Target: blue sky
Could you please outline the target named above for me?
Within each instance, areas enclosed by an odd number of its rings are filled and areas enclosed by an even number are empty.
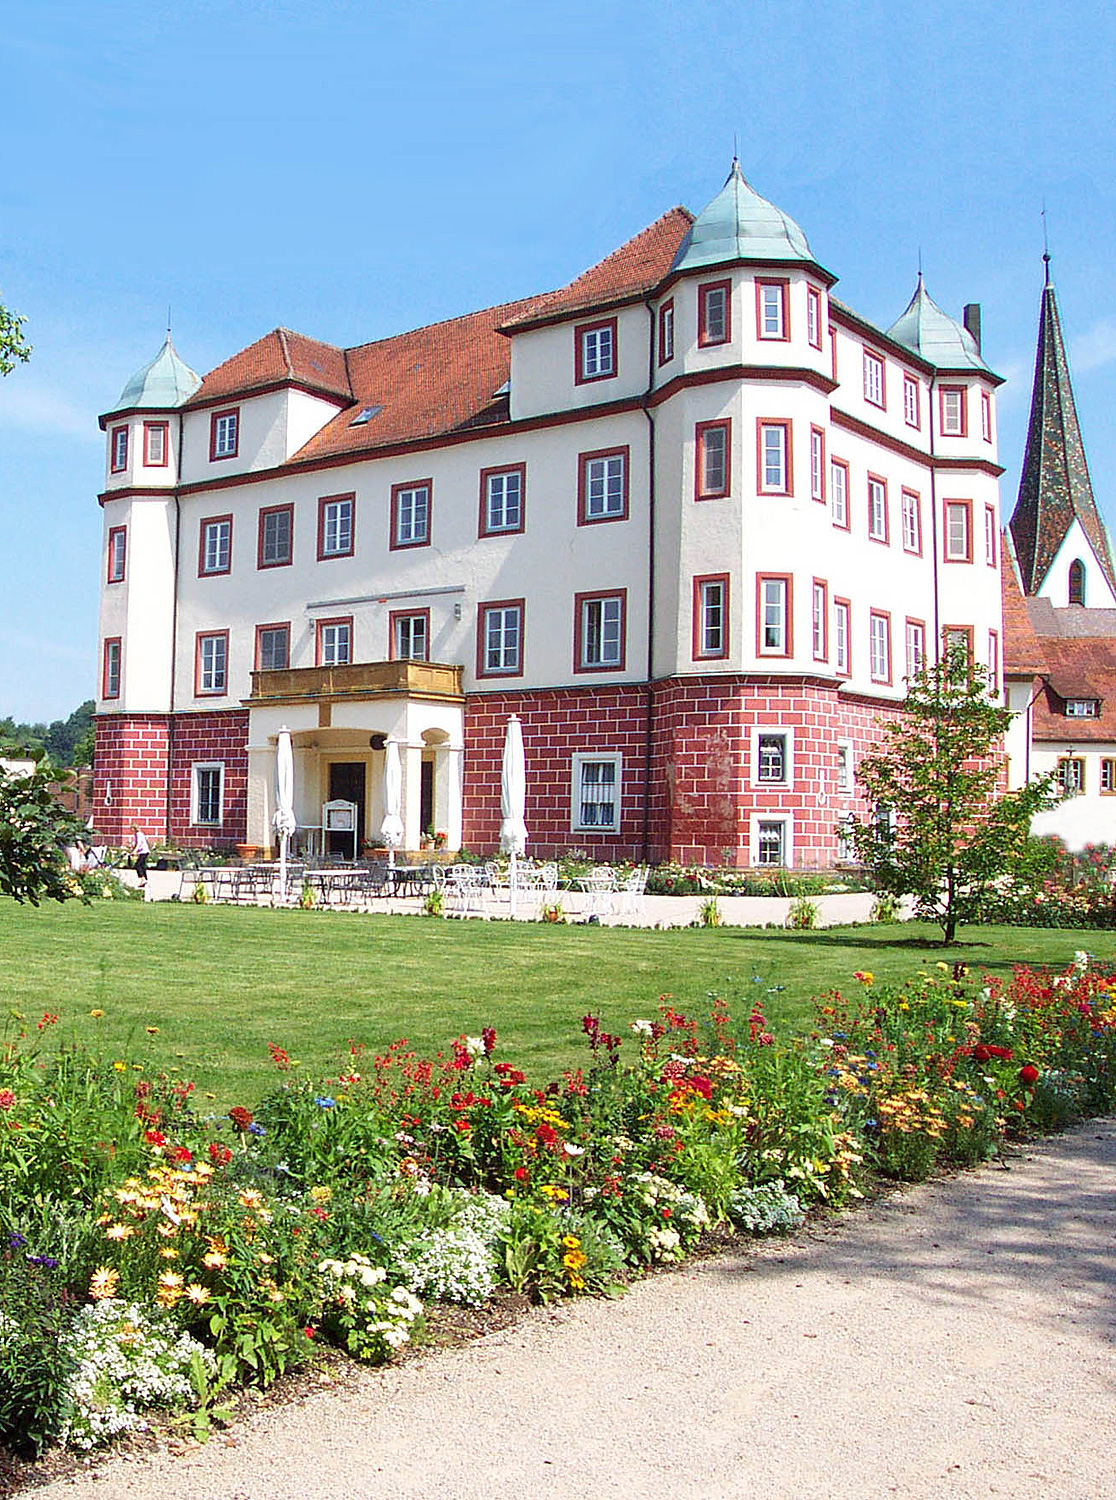
[[[26,316],[35,357],[0,384],[0,714],[47,719],[66,714],[94,688],[103,448],[96,417],[160,345],[169,302],[179,353],[202,373],[279,323],[345,345],[565,283],[678,201],[699,210],[724,182],[736,133],[744,174],[802,225],[819,260],[840,277],[836,295],[886,327],[912,293],[920,246],[930,294],[956,316],[965,300],[983,303],[986,358],[1009,379],[999,405],[1005,515],[1014,503],[1030,387],[1042,266],[1039,208],[1046,199],[1054,270],[1095,488],[1105,519],[1116,524],[1116,310],[1111,263],[1116,224],[1111,14],[1084,4],[890,3],[694,0],[379,1],[165,0],[162,5],[9,0],[1,40],[7,109],[0,151],[0,295]]]

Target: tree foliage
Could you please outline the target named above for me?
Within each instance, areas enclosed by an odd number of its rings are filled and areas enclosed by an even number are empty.
[[[58,776],[44,757],[30,773],[6,773],[0,770],[0,892],[37,907],[44,898],[61,902],[83,895],[81,884],[73,878],[64,850],[66,845],[74,843],[84,832],[82,822],[59,805],[51,788]]]
[[[901,718],[882,726],[881,741],[861,760],[856,776],[873,811],[868,817],[855,820],[851,830],[858,859],[871,869],[881,890],[897,896],[914,895],[919,915],[942,926],[945,943],[952,942],[958,925],[978,920],[986,890],[1000,877],[1019,874],[1026,863],[1030,823],[1035,813],[1056,803],[1061,795],[1052,777],[1040,778],[1012,792],[1000,789],[1006,759],[1000,746],[1013,715],[990,700],[985,675],[971,667],[964,650],[955,650],[911,679]]]
[[[57,767],[91,765],[94,701],[87,700],[72,712],[67,719],[54,721],[49,724],[16,722],[9,717],[0,720],[0,737],[7,744],[26,754],[45,752]]]
[[[12,371],[17,363],[25,363],[30,357],[32,351],[24,336],[23,329],[26,319],[0,304],[0,375],[7,375]]]

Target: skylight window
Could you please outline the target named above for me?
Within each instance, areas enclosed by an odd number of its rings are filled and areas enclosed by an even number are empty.
[[[382,405],[375,405],[363,408],[351,422],[350,426],[364,425],[379,414],[383,409]]]

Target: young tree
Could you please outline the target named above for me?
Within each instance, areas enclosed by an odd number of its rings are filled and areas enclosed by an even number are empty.
[[[984,672],[974,671],[963,649],[955,649],[911,679],[901,719],[883,726],[879,744],[861,760],[856,776],[873,811],[869,817],[855,820],[851,830],[858,859],[872,871],[881,889],[896,896],[914,895],[919,916],[940,924],[947,944],[952,942],[959,924],[978,920],[983,896],[991,883],[1025,864],[1030,824],[1035,813],[1056,803],[1061,794],[1051,775],[1013,791],[997,791],[1005,760],[1000,744],[1013,716],[990,700]]]
[[[25,362],[30,358],[31,347],[27,342],[23,333],[24,318],[0,304],[0,375],[8,375],[18,362]]]
[[[0,772],[0,892],[37,907],[44,898],[61,902],[84,895],[79,884],[73,879],[63,847],[76,841],[84,831],[81,821],[61,808],[50,788],[57,775],[43,760],[28,774]]]

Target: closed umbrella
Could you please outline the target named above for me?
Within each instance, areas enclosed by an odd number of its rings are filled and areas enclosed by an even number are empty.
[[[389,851],[389,866],[394,868],[395,852],[403,843],[404,827],[401,815],[402,805],[402,769],[398,742],[390,738],[386,741],[382,789],[384,815],[381,825],[381,836]]]
[[[278,734],[276,764],[276,805],[272,823],[279,837],[280,847],[280,899],[285,899],[287,891],[287,862],[289,841],[298,827],[294,809],[294,768],[292,738],[288,728],[284,725]]]
[[[526,768],[521,723],[516,715],[511,715],[507,723],[502,763],[501,792],[502,823],[500,837],[500,849],[510,855],[509,883],[510,887],[510,914],[514,919],[517,908],[517,860],[525,851],[527,831],[524,819],[526,790]]]

